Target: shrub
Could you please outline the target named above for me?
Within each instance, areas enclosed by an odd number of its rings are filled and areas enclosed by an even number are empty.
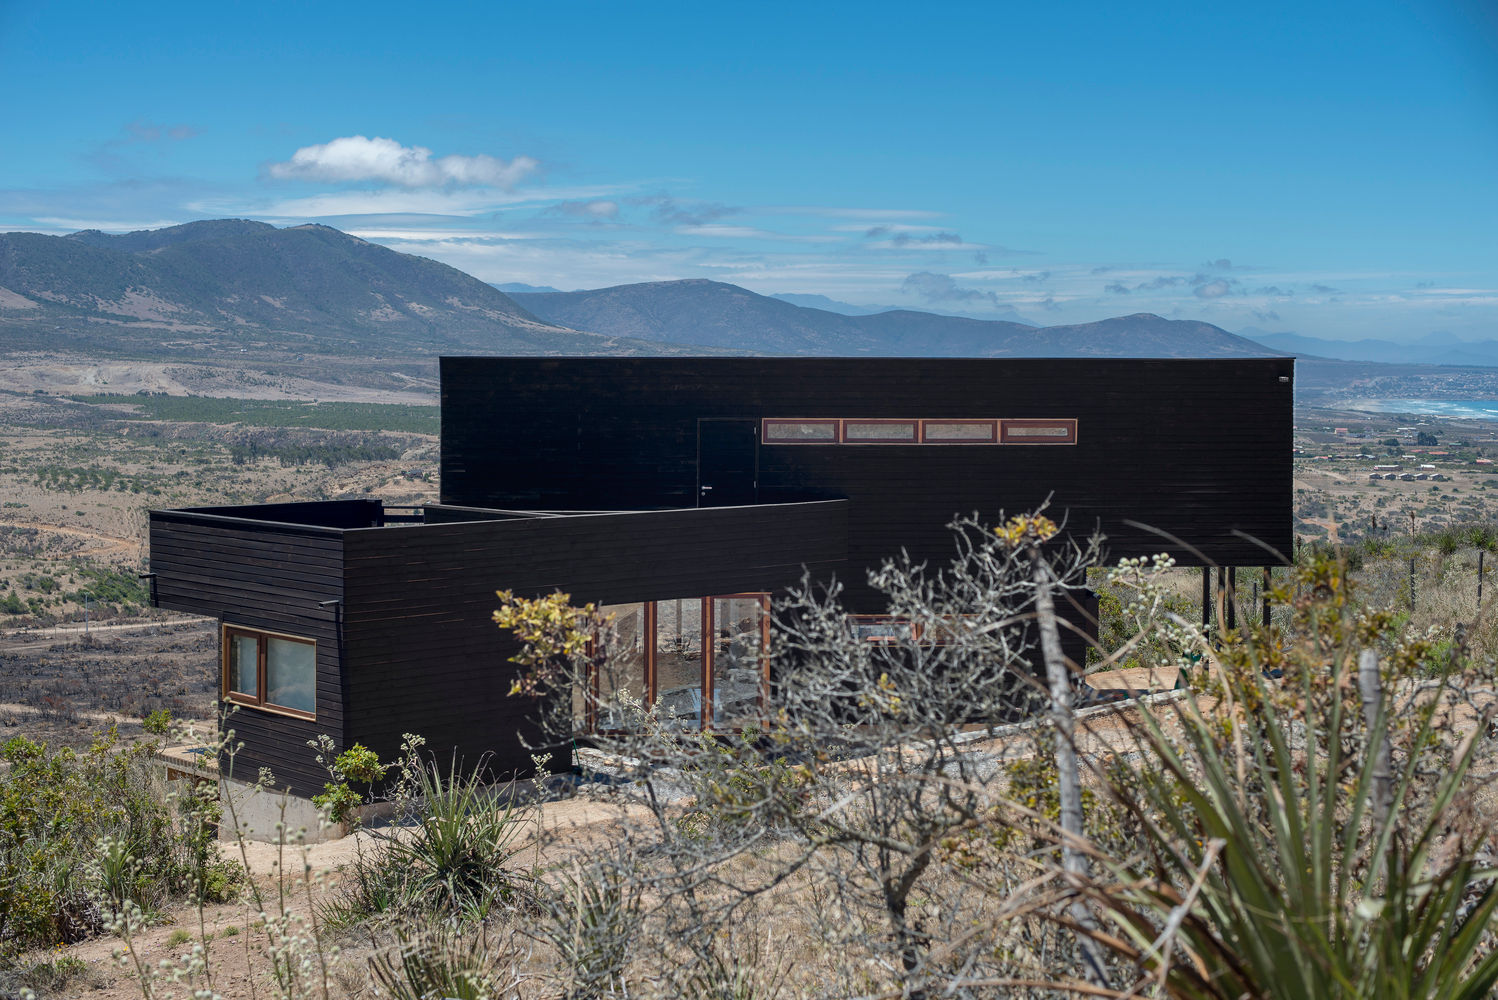
[[[145,715],[142,722],[142,727],[147,733],[158,736],[165,736],[169,733],[172,721],[172,714],[169,709],[159,708]]]
[[[349,869],[348,886],[323,914],[334,926],[348,926],[375,914],[404,915],[436,913],[459,919],[483,918],[499,903],[515,900],[526,881],[509,867],[528,816],[512,794],[500,794],[484,785],[482,766],[466,773],[456,759],[445,774],[434,762],[419,766],[410,774],[417,803],[414,828],[377,831],[372,849],[359,855]]]
[[[371,800],[371,787],[383,778],[391,765],[380,764],[376,753],[356,742],[353,747],[339,754],[328,769],[333,780],[325,784],[323,792],[313,797],[312,801],[318,808],[326,810],[330,819],[337,823],[348,823],[356,808]],[[325,736],[316,741],[311,741],[309,745],[324,751],[317,759],[322,762],[333,745],[330,738]],[[364,786],[364,792],[357,791],[349,782]]]
[[[1222,675],[1182,708],[1140,712],[1137,765],[1112,769],[1106,778],[1115,799],[1141,832],[1134,848],[1107,861],[1108,876],[1087,886],[1084,893],[1113,921],[1115,932],[1093,935],[1171,997],[1312,997],[1486,997],[1498,982],[1498,956],[1488,924],[1498,908],[1493,874],[1476,860],[1493,827],[1474,813],[1464,783],[1494,709],[1490,698],[1469,703],[1465,691],[1486,686],[1491,679],[1449,670],[1437,683],[1420,683],[1421,664],[1430,659],[1429,639],[1399,637],[1392,616],[1364,610],[1353,601],[1343,565],[1322,557],[1300,567],[1293,638],[1249,629],[1245,640],[1222,650]],[[1449,729],[1463,707],[1476,712],[1458,733]],[[1381,669],[1375,649],[1381,641],[1389,653]]]
[[[214,787],[180,799],[174,811],[158,778],[154,761],[155,742],[120,749],[112,727],[81,753],[65,748],[53,751],[45,744],[17,736],[0,748],[0,757],[9,767],[0,768],[0,965],[24,948],[71,942],[101,930],[105,918],[100,903],[117,908],[128,902],[148,911],[179,895],[226,899],[242,876],[239,866],[220,860],[214,843],[217,797]]]

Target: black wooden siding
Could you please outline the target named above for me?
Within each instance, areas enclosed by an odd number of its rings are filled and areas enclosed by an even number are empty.
[[[541,741],[532,724],[536,706],[508,694],[518,668],[507,661],[517,647],[491,620],[497,588],[534,596],[562,589],[576,602],[618,603],[783,588],[800,578],[803,564],[823,574],[840,566],[845,555],[847,504],[830,503],[549,517],[345,531],[347,670],[351,710],[348,737],[391,757],[405,732],[421,734],[442,761],[456,751],[471,766],[487,752],[491,771],[500,775],[531,770],[529,744]],[[558,771],[571,766],[564,750],[549,765]]]
[[[307,720],[240,706],[226,722],[244,746],[234,758],[232,777],[253,782],[263,766],[271,769],[278,787],[306,797],[321,790],[327,777],[305,745],[322,733],[346,747],[346,694],[340,656],[337,606],[320,607],[318,602],[342,599],[344,588],[342,531],[336,528],[272,522],[185,511],[152,511],[149,519],[153,601],[159,607],[216,617],[229,623],[316,639],[317,645],[316,719]],[[325,513],[335,521],[353,513],[353,507],[327,507]],[[263,507],[243,508],[261,514]],[[209,667],[217,673],[218,660]]]
[[[491,770],[500,774],[529,771],[535,706],[508,694],[516,673],[513,640],[490,620],[499,588],[534,596],[564,589],[578,602],[618,603],[784,588],[800,578],[804,566],[824,575],[842,566],[846,551],[847,503],[838,501],[777,506],[482,520],[483,511],[433,508],[432,523],[382,527],[378,502],[353,502],[152,512],[150,530],[155,604],[254,628],[303,636],[318,640],[317,717],[312,721],[240,706],[229,723],[244,746],[233,761],[233,777],[253,781],[262,766],[271,768],[278,786],[309,797],[328,779],[306,743],[325,733],[344,748],[361,741],[389,760],[406,732],[421,734],[441,761],[456,753],[471,766],[488,753]],[[564,752],[551,763],[558,771],[571,765]],[[296,524],[265,519],[267,513],[296,519]]]
[[[1112,558],[1169,551],[1184,565],[1201,564],[1189,549],[1124,523],[1131,519],[1167,530],[1221,565],[1261,565],[1273,558],[1243,534],[1285,553],[1291,547],[1291,450],[1293,361],[1286,359],[1195,360],[1073,359],[443,358],[442,363],[442,501],[451,504],[545,510],[696,506],[698,418],[828,417],[957,418],[1078,418],[1077,446],[760,445],[758,498],[843,497],[850,499],[848,600],[855,611],[880,611],[860,572],[903,547],[921,559],[945,560],[953,550],[945,526],[955,514],[977,511],[991,519],[1051,500],[1051,513],[1082,534],[1101,526]]]

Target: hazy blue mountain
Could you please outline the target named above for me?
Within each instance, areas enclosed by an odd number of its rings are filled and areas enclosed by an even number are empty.
[[[1079,325],[1038,328],[1015,322],[946,316],[906,309],[856,316],[802,306],[720,282],[692,279],[627,285],[584,291],[517,295],[515,300],[544,320],[578,329],[677,344],[803,355],[1030,356],[1113,356],[1158,357],[1267,356],[1276,352],[1206,323],[1168,320],[1147,313]]]
[[[836,300],[824,295],[816,294],[776,293],[769,297],[800,306],[824,310],[850,316],[863,316],[892,311],[910,311],[908,306],[883,305],[879,306],[860,306]],[[939,315],[978,319],[999,319],[1034,326],[1040,325],[1025,318],[1014,309],[1006,307],[997,315],[980,316],[965,312],[928,307],[919,311]]]
[[[27,233],[0,234],[0,347],[185,356],[217,351],[293,354],[335,353],[366,358],[431,356],[439,353],[673,354],[737,352],[812,355],[1212,357],[1266,355],[1274,351],[1205,323],[1167,320],[1145,313],[1081,325],[1039,328],[1021,323],[897,309],[858,316],[798,305],[719,282],[698,279],[648,283],[585,291],[516,293],[515,297],[447,265],[394,251],[324,226],[279,227],[243,220],[216,220],[120,235],[89,231],[58,237]]]
[[[387,249],[324,226],[306,225],[282,229],[258,222],[219,220],[120,235],[89,231],[58,237],[27,233],[0,234],[0,342],[9,347],[86,347],[103,351],[237,350],[425,355],[447,353],[660,353],[660,345],[624,343],[613,337],[565,329],[536,318],[499,290],[445,264]]]
[[[1402,343],[1372,338],[1349,341],[1314,337],[1293,333],[1263,333],[1250,328],[1240,331],[1258,342],[1284,353],[1307,357],[1311,356],[1348,361],[1363,361],[1396,364],[1424,364],[1470,366],[1498,366],[1498,340],[1465,342],[1448,333],[1440,332],[1427,335],[1412,343]]]
[[[110,234],[97,230],[86,230],[66,235],[65,239],[105,249],[139,252],[147,252],[187,243],[260,235],[275,231],[275,227],[267,223],[234,219],[200,221],[156,230],[144,230],[121,234]]]
[[[541,286],[528,284],[520,282],[506,282],[502,283],[489,283],[494,287],[507,294],[522,293],[553,292],[558,292],[562,290],[549,286]]]

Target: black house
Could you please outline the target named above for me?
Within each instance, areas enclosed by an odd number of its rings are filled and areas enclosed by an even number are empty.
[[[472,759],[489,752],[497,772],[529,770],[534,705],[510,696],[512,641],[491,622],[496,588],[537,595],[557,591],[612,607],[621,623],[619,657],[637,694],[686,726],[727,727],[760,704],[769,597],[802,578],[839,576],[852,614],[880,614],[863,570],[902,549],[938,564],[952,553],[946,525],[956,513],[1022,511],[1047,500],[1073,533],[1105,532],[1110,558],[1168,552],[1184,565],[1259,566],[1291,551],[1292,360],[1121,360],[845,358],[443,358],[440,503],[410,511],[363,500],[152,511],[149,528],[155,604],[221,620],[223,697],[238,704],[236,775],[250,778],[264,765],[297,796],[313,795],[326,779],[306,743],[321,733],[392,755],[406,731]],[[860,628],[888,627],[872,616]]]

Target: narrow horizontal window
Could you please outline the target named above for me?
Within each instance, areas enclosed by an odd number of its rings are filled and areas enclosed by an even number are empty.
[[[869,443],[873,444],[916,443],[919,439],[919,421],[912,419],[848,419],[843,422],[843,443],[850,444]]]
[[[928,420],[921,421],[923,443],[936,444],[977,444],[994,443],[998,440],[997,421],[965,419],[959,420]]]
[[[766,444],[834,444],[839,442],[841,421],[837,419],[789,419],[767,418],[763,421],[761,441]]]
[[[911,641],[914,636],[914,626],[910,621],[890,616],[878,615],[848,615],[847,621],[854,638],[863,642],[885,644]]]
[[[1005,444],[1075,444],[1077,440],[1077,421],[1073,419],[1006,419],[1001,422],[1001,442]]]
[[[1024,445],[1077,444],[1079,422],[1074,418],[1005,418],[763,418],[760,442],[770,445],[795,444],[890,445],[907,444],[956,445],[1019,444]]]

